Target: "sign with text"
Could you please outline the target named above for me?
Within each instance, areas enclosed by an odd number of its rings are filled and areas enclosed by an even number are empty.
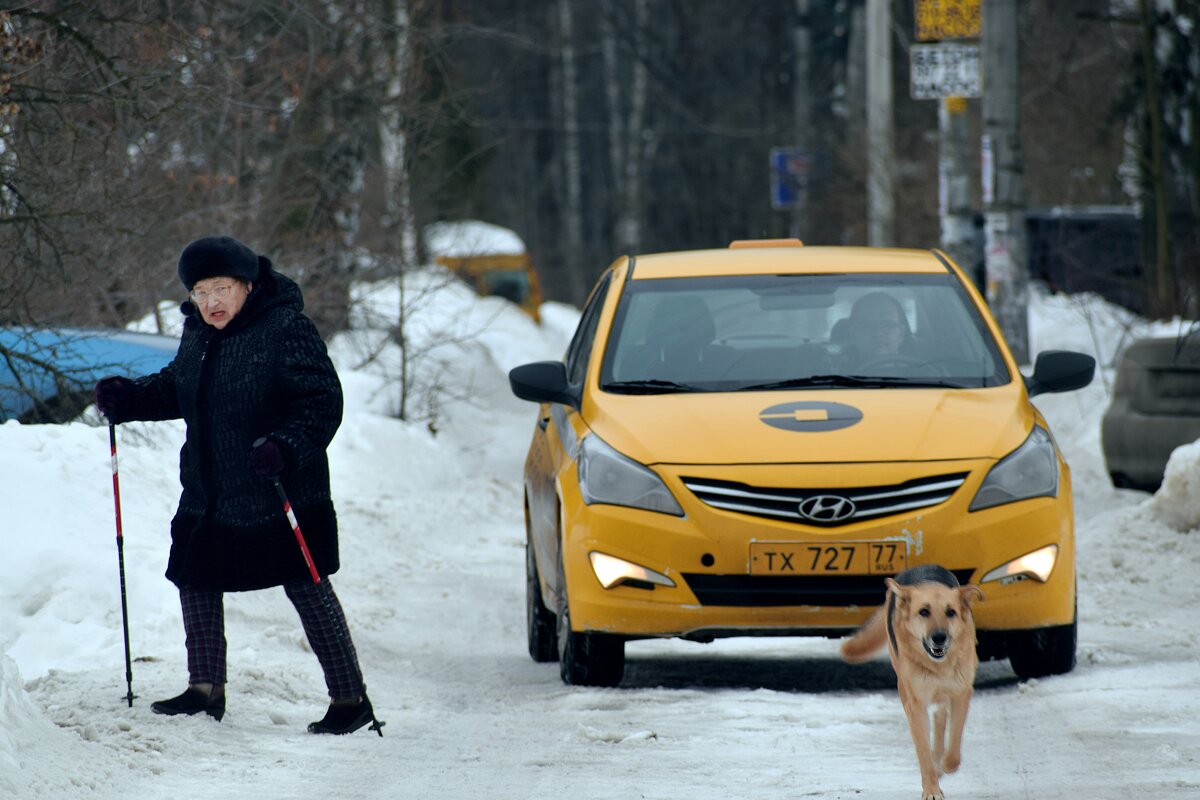
[[[813,154],[796,148],[779,147],[770,149],[771,204],[773,209],[784,210],[802,207],[809,177],[814,168],[815,158]]]
[[[943,43],[933,44],[914,44],[911,49],[910,94],[913,99],[936,99],[948,97],[979,97],[981,93],[980,60],[980,48],[978,44]]]
[[[916,0],[915,5],[916,37],[917,41],[937,41],[947,39],[976,39],[981,37],[981,0]]]

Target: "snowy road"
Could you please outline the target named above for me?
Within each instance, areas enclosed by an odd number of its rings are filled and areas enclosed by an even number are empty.
[[[293,798],[297,797],[719,799],[741,797],[912,800],[920,796],[919,775],[890,668],[884,659],[854,668],[838,661],[835,641],[791,639],[632,643],[625,682],[619,689],[571,688],[560,683],[555,665],[535,665],[525,653],[520,469],[534,410],[505,395],[502,366],[517,357],[552,357],[559,343],[526,343],[529,353],[479,352],[472,386],[485,403],[448,405],[437,434],[361,410],[369,381],[344,371],[351,410],[331,452],[343,542],[343,570],[333,578],[349,617],[384,736],[313,737],[303,727],[323,713],[325,697],[318,667],[281,590],[228,596],[229,706],[224,722],[154,716],[148,702],[180,691],[186,676],[176,595],[161,575],[166,555],[165,529],[173,509],[178,429],[169,423],[123,430],[122,473],[134,656],[134,708],[126,707],[104,429],[85,426],[0,426],[0,460],[13,527],[4,536],[8,557],[0,587],[0,795],[19,798]],[[1102,472],[1095,431],[1104,390],[1096,385],[1077,397],[1055,399],[1044,407],[1075,472],[1080,559],[1080,664],[1071,675],[1020,684],[1004,662],[982,664],[966,732],[962,770],[942,780],[948,798],[1193,799],[1200,796],[1200,626],[1196,622],[1200,537],[1165,527],[1144,495],[1112,490]],[[70,505],[48,486],[73,489]]]

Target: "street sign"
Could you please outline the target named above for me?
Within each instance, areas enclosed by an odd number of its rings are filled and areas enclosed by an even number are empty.
[[[795,208],[800,203],[815,162],[813,154],[796,148],[779,147],[770,149],[771,204],[773,209],[782,210]]]
[[[935,44],[913,44],[910,53],[910,94],[913,99],[936,99],[948,97],[981,97],[980,48],[978,44],[971,44],[942,42]]]
[[[935,41],[947,39],[976,39],[981,37],[981,0],[916,0],[915,5],[916,37],[917,41]]]

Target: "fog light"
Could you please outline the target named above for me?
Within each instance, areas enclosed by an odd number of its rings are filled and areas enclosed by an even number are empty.
[[[999,581],[1002,585],[1030,579],[1045,583],[1052,573],[1057,560],[1059,545],[1049,545],[998,567],[990,571],[982,578],[981,583]]]
[[[642,566],[593,550],[589,556],[594,573],[603,587],[607,589],[622,585],[653,590],[655,584],[670,588],[675,587],[675,582],[665,575]]]

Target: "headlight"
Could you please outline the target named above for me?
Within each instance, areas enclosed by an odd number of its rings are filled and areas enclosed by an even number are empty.
[[[1023,580],[1032,579],[1044,584],[1052,573],[1058,557],[1058,545],[1052,544],[1013,560],[990,571],[980,580],[980,584],[998,580],[1003,585]]]
[[[1043,496],[1053,497],[1057,495],[1058,483],[1058,470],[1057,455],[1050,435],[1044,428],[1035,425],[1030,435],[1022,445],[992,467],[969,506],[969,511],[976,511],[1012,502]]]
[[[590,505],[596,503],[618,505],[683,516],[683,510],[660,478],[651,470],[619,453],[597,436],[591,433],[582,440],[578,455],[578,479],[584,501]]]
[[[615,586],[624,585],[653,590],[656,584],[673,589],[676,583],[666,575],[637,564],[596,551],[591,551],[589,557],[594,572],[601,585],[607,590]]]

